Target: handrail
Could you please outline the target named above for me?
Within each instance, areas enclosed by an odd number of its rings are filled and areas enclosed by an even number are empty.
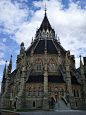
[[[60,65],[58,68],[62,74],[64,80],[66,83],[66,76],[64,75],[62,66]]]
[[[81,85],[81,81],[79,77],[75,72],[73,68],[70,67],[70,72],[72,72],[72,73],[76,78],[78,83],[79,82]]]
[[[26,82],[29,78],[29,76],[33,68],[33,65],[30,70],[26,76]]]

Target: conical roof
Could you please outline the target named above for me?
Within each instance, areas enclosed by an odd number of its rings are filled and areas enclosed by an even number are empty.
[[[45,11],[45,15],[43,20],[41,24],[39,29],[37,30],[36,37],[39,33],[40,30],[42,32],[44,28],[45,32],[48,28],[49,32],[51,30],[55,36],[55,32],[53,28],[52,30],[52,28],[47,17],[47,15]]]
[[[48,27],[49,32],[51,29],[52,29],[47,17],[47,16],[45,11],[45,15],[41,25],[39,29],[42,31],[44,29],[46,31]]]

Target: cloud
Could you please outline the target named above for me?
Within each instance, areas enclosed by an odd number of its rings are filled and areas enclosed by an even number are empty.
[[[2,52],[0,52],[0,58],[4,57],[6,55]]]
[[[18,54],[19,54],[20,50],[16,50],[15,53]]]
[[[5,65],[6,62],[4,60],[0,60],[0,65]],[[9,63],[10,62],[7,62],[7,66]]]
[[[26,17],[28,17],[28,13],[29,15],[28,10],[28,9],[25,4],[21,3],[18,3],[16,0],[13,4],[10,0],[5,1],[7,0],[2,0],[4,1],[0,1],[1,7],[0,6],[1,10],[1,15],[0,13],[1,16],[0,21],[0,25],[4,27],[3,29],[3,33],[7,34],[5,33],[10,34],[14,34],[14,32],[16,32],[19,27],[20,25],[21,27],[21,23],[24,21],[26,21]],[[24,4],[24,8],[22,10],[22,8]]]
[[[38,28],[39,28],[44,16],[44,9],[45,1],[46,1],[47,9],[47,15],[52,27],[54,27],[56,33],[60,38],[61,43],[63,47],[67,50],[70,50],[70,53],[75,55],[76,59],[79,59],[79,55],[86,56],[85,52],[86,50],[86,12],[85,8],[82,8],[81,7],[81,1],[79,1],[75,3],[71,0],[68,4],[68,8],[65,8],[65,5],[62,4],[61,0],[51,0],[47,1],[48,0],[39,1],[33,1],[33,6],[36,10],[31,9],[27,7],[27,5],[20,3],[19,4],[16,0],[13,4],[10,0],[8,1],[1,1],[1,16],[0,21],[1,19],[1,25],[5,28],[1,31],[4,33],[6,33],[10,35],[10,38],[14,40],[19,44],[22,42],[24,42],[26,48],[30,45],[32,37],[34,37],[38,26]],[[77,68],[78,66],[80,64],[76,64]],[[80,61],[76,62],[79,63],[79,62]],[[23,1],[25,0],[20,0]],[[84,6],[85,7],[86,5]]]
[[[2,51],[6,51],[7,47],[4,43],[0,42],[0,50]]]
[[[2,38],[2,42],[6,42],[6,38]]]

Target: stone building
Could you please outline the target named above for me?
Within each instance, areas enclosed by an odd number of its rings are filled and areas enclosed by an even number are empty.
[[[16,107],[19,108],[38,108],[47,109],[55,107],[58,109],[64,109],[80,107],[85,106],[86,102],[86,79],[84,73],[81,57],[80,58],[80,71],[79,73],[75,67],[75,60],[74,55],[70,55],[70,51],[66,51],[61,45],[59,38],[56,37],[55,31],[51,26],[47,17],[46,11],[45,10],[45,15],[40,27],[36,32],[36,34],[34,40],[32,39],[31,45],[25,50],[24,45],[24,43],[21,43],[20,49],[20,53],[17,57],[16,64],[16,69],[12,72],[11,73],[12,65],[12,55],[11,57],[9,65],[6,70],[6,63],[3,73],[3,77],[1,89],[1,97],[2,95],[1,101],[1,105],[3,108],[14,107],[14,103],[16,102]]]

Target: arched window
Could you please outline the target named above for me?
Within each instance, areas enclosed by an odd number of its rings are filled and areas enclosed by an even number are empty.
[[[39,86],[38,96],[41,96],[41,88]]]
[[[31,96],[31,86],[29,89],[29,96]]]
[[[39,59],[37,62],[37,71],[41,71],[41,61]]]
[[[48,31],[47,33],[47,39],[48,37]]]
[[[64,91],[62,87],[62,96],[64,96]]]
[[[77,97],[79,97],[79,91],[77,89]]]
[[[74,88],[74,97],[76,97],[76,93]]]
[[[51,86],[49,89],[49,94],[51,97]]]
[[[50,71],[55,71],[55,63],[54,59],[51,59],[50,62]]]
[[[34,96],[36,96],[36,88],[34,86]]]
[[[54,63],[51,63],[50,66],[50,71],[55,71],[55,67]]]
[[[43,32],[43,38],[45,38],[45,32]]]
[[[55,71],[55,66],[56,65],[52,64],[52,70]]]

